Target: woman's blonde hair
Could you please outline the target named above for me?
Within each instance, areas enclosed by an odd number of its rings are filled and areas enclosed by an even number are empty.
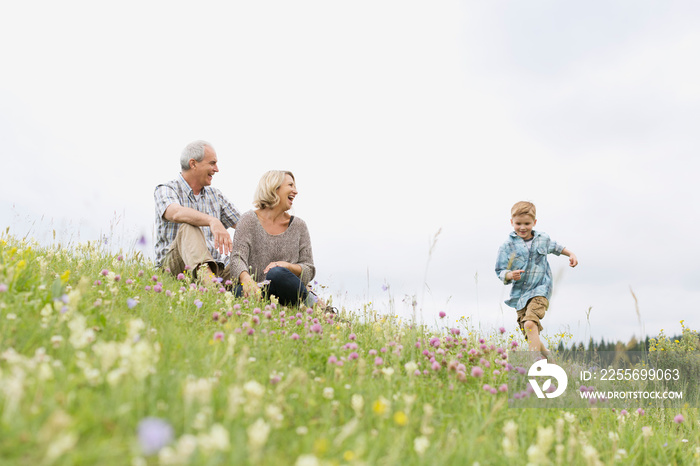
[[[258,184],[255,194],[253,203],[255,207],[259,209],[272,208],[276,206],[280,201],[280,199],[276,192],[281,186],[287,174],[295,181],[294,175],[289,171],[272,170],[264,173]]]

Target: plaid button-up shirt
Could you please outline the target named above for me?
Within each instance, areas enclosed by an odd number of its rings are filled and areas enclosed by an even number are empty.
[[[534,235],[530,249],[526,246],[525,241],[514,232],[510,233],[509,239],[499,249],[495,271],[500,280],[505,284],[513,284],[510,297],[505,303],[509,306],[519,310],[525,308],[529,299],[536,296],[541,296],[550,299],[552,293],[553,283],[551,270],[547,258],[547,254],[560,255],[564,248],[553,240],[545,233],[532,230]],[[505,280],[506,272],[513,270],[524,270],[520,280]]]
[[[165,211],[169,205],[176,204],[194,209],[219,219],[226,228],[234,228],[240,217],[240,213],[232,203],[224,197],[220,190],[209,186],[203,187],[198,198],[194,194],[192,189],[180,174],[176,179],[157,186],[154,193],[155,205],[156,229],[157,240],[155,245],[156,265],[160,266],[162,260],[165,256],[168,248],[176,236],[179,224],[165,220],[163,216]],[[216,262],[223,262],[222,256],[214,246],[214,237],[209,227],[202,227],[208,248]]]

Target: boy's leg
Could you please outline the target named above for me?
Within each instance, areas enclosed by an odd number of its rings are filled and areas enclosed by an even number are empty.
[[[537,296],[530,299],[524,309],[518,311],[518,322],[528,342],[529,351],[540,351],[544,357],[549,357],[549,352],[541,339],[540,334],[542,327],[540,320],[543,319],[549,303],[545,297]]]

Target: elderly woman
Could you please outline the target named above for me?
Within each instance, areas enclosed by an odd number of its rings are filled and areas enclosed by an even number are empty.
[[[308,292],[306,286],[315,274],[310,236],[306,225],[303,220],[288,213],[292,206],[297,193],[294,175],[287,171],[269,171],[263,175],[259,182],[254,199],[255,210],[249,211],[242,215],[237,225],[229,265],[232,279],[238,279],[239,284],[236,288],[236,294],[248,296],[255,293],[260,287],[269,295],[275,295],[283,305],[294,305],[302,302],[312,307],[318,300],[314,294]]]

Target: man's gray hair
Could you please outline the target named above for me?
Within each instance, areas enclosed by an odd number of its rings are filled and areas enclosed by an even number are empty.
[[[212,145],[206,141],[202,140],[198,140],[191,143],[186,146],[181,155],[180,160],[182,170],[185,171],[190,169],[189,162],[190,159],[194,159],[195,161],[200,162],[203,160],[205,153],[205,147],[209,146],[212,150],[214,149]]]

